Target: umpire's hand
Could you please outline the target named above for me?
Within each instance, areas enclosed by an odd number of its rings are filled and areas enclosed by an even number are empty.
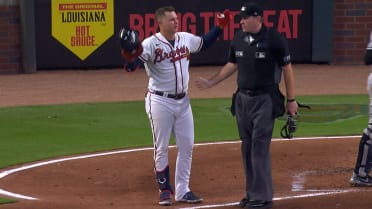
[[[198,88],[202,90],[209,88],[213,86],[212,82],[209,81],[209,80],[202,77],[200,77],[195,81],[197,88]]]
[[[298,110],[298,105],[296,101],[289,101],[291,102],[287,102],[286,107],[286,109],[288,114],[293,116],[297,114]]]

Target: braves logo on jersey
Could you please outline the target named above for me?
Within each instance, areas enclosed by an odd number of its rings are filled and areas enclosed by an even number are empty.
[[[173,94],[182,92],[184,93],[188,91],[189,73],[189,67],[190,57],[192,53],[195,53],[200,51],[204,42],[201,37],[185,32],[177,32],[175,36],[174,44],[172,40],[167,40],[164,36],[159,33],[153,35],[142,42],[143,52],[139,57],[144,63],[146,71],[149,77],[149,82],[148,89],[166,92]]]
[[[159,63],[166,59],[168,59],[173,63],[184,58],[185,58],[188,60],[189,60],[190,54],[189,48],[184,45],[180,47],[177,46],[174,50],[172,50],[169,52],[165,51],[161,48],[157,48],[155,49],[155,53],[154,64]]]

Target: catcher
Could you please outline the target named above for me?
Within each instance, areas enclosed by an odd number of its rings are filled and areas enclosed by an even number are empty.
[[[170,167],[168,163],[168,148],[171,134],[174,135],[178,151],[175,169],[175,199],[177,202],[192,203],[200,203],[203,199],[191,191],[189,186],[194,138],[194,125],[192,112],[188,95],[189,71],[189,63],[190,53],[196,53],[205,49],[216,41],[222,30],[232,18],[227,10],[222,14],[217,15],[216,20],[216,26],[211,29],[208,33],[201,37],[185,32],[178,32],[178,19],[174,7],[163,7],[156,10],[155,14],[160,31],[157,33],[147,38],[141,43],[136,32],[130,29],[123,28],[120,32],[122,55],[125,60],[130,62],[124,68],[130,72],[135,70],[143,62],[147,73],[149,77],[148,90],[145,99],[145,107],[149,119],[152,132],[154,147],[154,169],[159,190],[159,200],[158,204],[163,206],[172,204],[173,189],[170,182]]]
[[[354,171],[350,180],[351,185],[356,186],[366,186],[368,187],[372,186],[372,177],[368,175],[372,166],[372,111],[372,71],[368,77],[367,84],[367,88],[369,96],[370,101],[369,108],[369,120],[367,128],[364,129],[362,136],[360,140],[359,149],[355,166]],[[366,65],[372,65],[372,30],[370,34],[370,39],[366,49],[364,60]]]

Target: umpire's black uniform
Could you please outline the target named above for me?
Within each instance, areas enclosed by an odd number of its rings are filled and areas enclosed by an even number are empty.
[[[251,34],[241,31],[236,34],[230,46],[229,62],[236,63],[238,67],[238,74],[237,78],[238,90],[235,95],[234,105],[239,134],[242,141],[242,145],[241,149],[246,178],[246,188],[247,196],[251,200],[259,200],[271,202],[273,198],[273,194],[270,153],[270,145],[274,124],[275,117],[283,113],[284,109],[284,101],[281,101],[279,110],[274,107],[278,107],[272,99],[279,90],[278,85],[281,73],[280,67],[290,63],[290,59],[289,52],[286,40],[275,30],[266,28],[263,24],[261,30],[256,34]],[[281,92],[279,97],[284,98]]]

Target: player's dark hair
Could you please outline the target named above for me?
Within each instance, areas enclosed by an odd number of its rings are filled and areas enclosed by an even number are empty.
[[[156,19],[159,19],[160,17],[165,15],[165,12],[171,12],[175,11],[175,8],[172,6],[164,6],[166,7],[161,7],[156,10],[155,13]]]

